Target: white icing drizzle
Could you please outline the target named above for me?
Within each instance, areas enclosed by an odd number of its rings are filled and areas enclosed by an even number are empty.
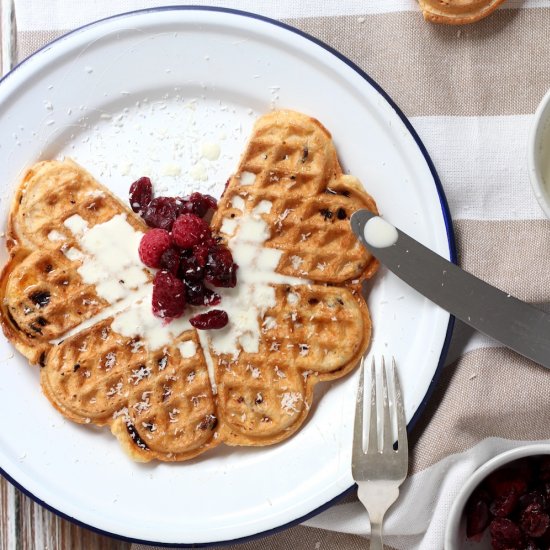
[[[251,185],[255,182],[256,178],[256,174],[246,171],[242,171],[239,177],[239,178],[241,185],[245,186],[250,185]]]
[[[55,345],[81,332],[82,332],[108,318],[116,315],[127,310],[134,304],[142,300],[148,289],[144,288],[122,300],[101,310],[98,314],[88,319],[83,321],[78,325],[64,334],[59,338],[49,341],[50,344]]]
[[[97,294],[111,304],[128,296],[136,289],[147,282],[147,273],[139,258],[138,247],[143,234],[134,230],[126,220],[126,215],[118,214],[105,223],[95,225],[90,229],[83,232],[87,225],[79,216],[81,222],[73,216],[64,222],[78,239],[78,245],[81,249],[79,254],[71,248],[65,254],[71,260],[79,260],[83,263],[77,270],[84,283],[95,285]]]
[[[228,218],[224,218],[220,230],[223,233],[230,236],[234,234],[237,227],[237,220],[235,219]]]
[[[253,214],[257,214],[258,215],[264,213],[270,213],[270,212],[272,208],[272,202],[271,202],[267,200],[262,200],[254,207],[253,212]]]
[[[80,215],[76,214],[71,216],[64,221],[64,226],[68,228],[75,236],[83,235],[88,228],[88,224]]]
[[[210,351],[210,345],[208,336],[207,331],[197,330],[197,334],[199,339],[204,356],[207,367],[210,382],[213,395],[217,394],[217,386],[215,376],[215,368],[213,360]]]
[[[81,251],[76,248],[72,247],[70,247],[70,248],[63,251],[64,255],[71,261],[80,261],[84,259],[84,256]]]
[[[51,241],[62,241],[66,240],[66,238],[64,234],[56,230],[51,230],[48,234],[47,238]]]
[[[232,207],[239,210],[244,211],[245,207],[245,202],[243,198],[242,197],[238,195],[234,195],[232,198],[231,203]]]
[[[186,358],[190,358],[194,356],[196,353],[196,346],[194,341],[190,340],[183,342],[178,345],[178,348],[182,357]]]

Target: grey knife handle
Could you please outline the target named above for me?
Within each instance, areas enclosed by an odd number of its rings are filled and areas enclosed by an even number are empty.
[[[359,210],[351,216],[351,226],[361,243],[383,264],[400,278],[423,295],[459,319],[483,333],[495,339],[517,352],[547,368],[550,368],[550,315],[539,309],[516,298],[492,286],[445,259],[398,229],[398,240],[391,246],[380,248],[374,247],[365,240],[364,229],[367,221],[377,215],[367,210]]]

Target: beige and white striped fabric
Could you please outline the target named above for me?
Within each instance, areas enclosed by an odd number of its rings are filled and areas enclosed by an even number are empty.
[[[214,3],[195,0],[194,5],[215,5],[251,11],[282,20],[328,43],[355,62],[381,85],[408,116],[429,151],[441,179],[453,217],[460,265],[487,281],[527,301],[539,304],[550,303],[550,225],[533,197],[528,180],[526,158],[527,138],[535,109],[550,85],[550,0],[508,0],[491,16],[470,26],[454,27],[435,26],[424,21],[415,0],[220,0]],[[550,410],[547,397],[550,373],[457,322],[444,373],[430,404],[411,436],[410,474],[399,502],[386,519],[387,543],[395,549],[440,550],[447,514],[454,496],[466,477],[482,462],[500,451],[524,442],[550,439]],[[20,60],[52,39],[80,25],[115,13],[177,2],[134,0],[94,0],[16,0],[18,53]],[[0,548],[33,548],[126,548],[130,545],[90,534],[40,509],[4,482],[0,496],[2,500]],[[271,536],[228,547],[249,550],[280,549],[350,550],[368,547],[368,518],[354,495],[301,525]]]

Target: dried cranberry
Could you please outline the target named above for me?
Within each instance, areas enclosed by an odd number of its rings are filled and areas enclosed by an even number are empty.
[[[192,305],[199,306],[216,305],[221,302],[221,297],[211,289],[207,287],[200,281],[190,281],[184,280],[187,302]]]
[[[466,507],[466,529],[467,537],[470,538],[476,537],[484,531],[488,525],[490,520],[488,505],[488,494],[478,491],[470,497]]]
[[[210,209],[217,209],[217,202],[215,198],[209,195],[204,195],[198,192],[194,192],[189,197],[182,199],[184,203],[183,211],[193,214],[202,218],[207,214]]]
[[[493,548],[499,549],[520,548],[522,543],[522,534],[520,529],[512,520],[505,518],[494,518],[490,525],[490,531],[492,540]]]
[[[211,241],[206,243],[202,243],[193,247],[192,251],[195,258],[197,262],[201,267],[205,267],[207,262],[209,252],[211,244]]]
[[[535,510],[542,511],[546,508],[547,502],[545,495],[540,492],[534,490],[521,496],[519,500],[519,506],[522,511],[530,507],[530,509]]]
[[[494,471],[487,479],[487,485],[491,494],[495,498],[506,495],[513,489],[520,496],[527,492],[528,481],[527,472],[524,472],[523,468],[517,467],[512,467]]]
[[[204,305],[207,306],[212,306],[219,305],[221,302],[221,296],[214,291],[207,287],[206,286],[206,290],[204,300]]]
[[[172,241],[170,235],[166,230],[158,228],[150,230],[144,234],[140,242],[138,251],[141,261],[146,265],[153,268],[161,267],[161,258],[166,251],[171,247]]]
[[[150,179],[147,177],[142,177],[131,184],[129,192],[129,200],[132,210],[137,213],[142,214],[151,201],[152,197],[152,185]]]
[[[197,315],[190,319],[190,322],[192,326],[200,330],[220,329],[226,326],[228,322],[228,316],[226,312],[222,310],[212,310],[205,313]]]
[[[493,516],[500,517],[506,517],[510,515],[515,509],[519,499],[520,498],[513,486],[508,493],[504,493],[497,497],[492,501],[489,509]]]
[[[543,481],[550,481],[550,455],[548,455],[541,458],[539,466],[539,478]]]
[[[211,238],[211,233],[210,228],[206,222],[194,214],[181,214],[176,220],[173,225],[172,232],[173,238],[177,245],[183,248],[191,248],[204,242]]]
[[[162,319],[170,320],[181,316],[184,311],[186,300],[184,283],[167,270],[162,270],[156,273],[153,283],[152,306],[154,315]]]
[[[229,249],[222,245],[215,245],[210,249],[206,263],[205,280],[216,286],[221,287],[232,288],[236,286],[236,274],[238,266],[233,262],[233,258]]]
[[[175,199],[170,197],[155,197],[149,204],[142,213],[142,216],[145,222],[151,227],[161,228],[170,231],[175,220],[178,214],[178,208]]]
[[[536,505],[529,505],[521,515],[520,526],[524,533],[532,537],[540,537],[545,534],[550,524],[550,518],[548,514],[535,508]]]
[[[183,279],[187,281],[202,281],[204,274],[204,270],[202,266],[196,256],[190,256],[181,258],[179,268],[178,275]]]
[[[161,256],[159,262],[161,268],[165,269],[175,275],[177,275],[179,270],[180,262],[180,253],[175,247],[167,248]]]
[[[185,199],[179,197],[175,197],[174,199],[174,203],[176,207],[177,211],[177,216],[182,215],[180,214],[188,213],[187,206]]]
[[[214,210],[218,207],[218,203],[215,198],[209,195],[204,195],[201,193],[196,192],[187,197],[179,199],[182,203],[181,214],[194,214],[200,218],[204,218],[210,209]]]

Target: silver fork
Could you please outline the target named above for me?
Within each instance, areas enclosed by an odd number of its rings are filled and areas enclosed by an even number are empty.
[[[378,388],[378,392],[382,389],[382,419],[378,416],[377,395],[378,378],[374,358],[371,367],[371,392],[369,429],[367,437],[366,453],[363,439],[364,393],[364,382],[365,358],[362,359],[355,415],[352,457],[352,475],[358,486],[358,497],[367,510],[371,526],[371,550],[383,550],[382,533],[383,518],[386,512],[398,497],[400,486],[406,478],[408,466],[408,454],[406,424],[402,396],[394,359],[389,370],[391,381],[389,385],[384,359],[382,357],[382,388]],[[393,437],[392,420],[397,424],[397,440]],[[397,441],[397,450],[394,450],[394,441]]]

